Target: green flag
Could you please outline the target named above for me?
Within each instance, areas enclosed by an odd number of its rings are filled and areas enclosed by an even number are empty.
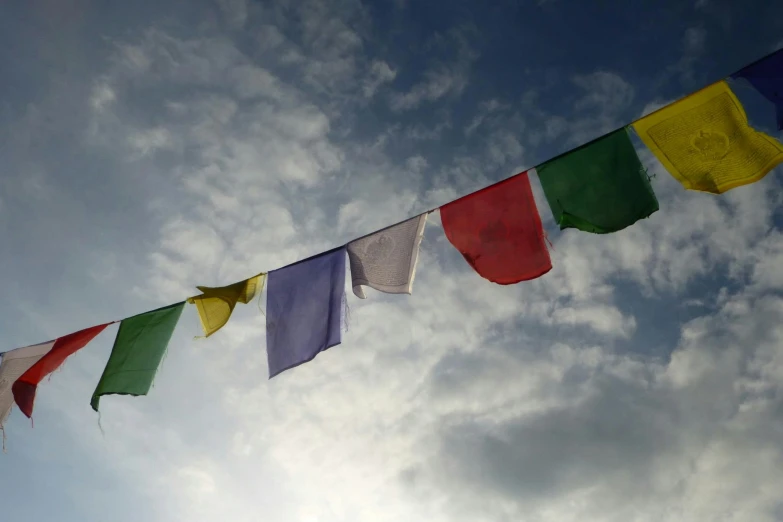
[[[609,233],[621,230],[644,218],[648,217],[660,208],[647,176],[625,129],[621,129],[543,164],[536,169],[543,189],[555,219],[561,229],[572,228],[594,233]]]
[[[185,304],[182,302],[122,320],[109,360],[91,400],[93,410],[98,411],[100,397],[109,394],[120,394],[138,396],[147,394]]]

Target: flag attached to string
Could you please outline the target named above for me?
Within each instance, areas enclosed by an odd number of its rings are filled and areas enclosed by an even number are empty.
[[[343,247],[268,273],[267,294],[266,329],[267,353],[270,378],[286,370],[312,360],[318,353],[341,343],[341,316],[344,299],[345,281],[345,248]]]
[[[165,353],[167,346],[185,305],[185,301],[122,320],[109,359],[91,400],[91,407],[97,412],[101,395],[116,394],[137,396],[146,395],[149,391],[160,363]]]
[[[571,151],[536,168],[542,187],[555,219],[561,229],[572,228],[594,233],[609,233],[619,231],[656,212],[659,206],[647,176],[625,129],[621,129]]]
[[[38,384],[48,375],[60,367],[68,357],[85,346],[108,326],[113,323],[107,323],[79,331],[59,338],[54,341],[51,348],[16,380],[12,386],[13,397],[18,407],[29,419],[32,415],[35,397]]]
[[[237,303],[247,304],[262,291],[266,275],[262,273],[243,281],[223,287],[208,287],[200,286],[196,287],[203,293],[201,295],[189,298],[188,302],[196,306],[204,333],[207,338],[224,326],[228,321]]]
[[[426,213],[354,241],[346,245],[350,264],[353,290],[354,294],[364,300],[365,296],[362,286],[368,286],[386,293],[411,294],[420,245],[422,240],[427,217]]]
[[[773,54],[761,60],[742,69],[731,77],[735,78],[744,78],[762,95],[775,105],[776,109],[777,124],[778,130],[783,130],[783,48]]]
[[[637,121],[632,125],[642,140],[670,173],[688,189],[720,194],[736,187],[758,181],[783,160],[783,145],[773,138],[750,127],[743,107],[725,81],[720,81]]]
[[[513,177],[447,204],[440,208],[442,224],[447,238],[479,275],[498,284],[511,284],[540,277],[552,268],[551,260],[545,243],[543,226],[535,203],[527,171]]]
[[[0,363],[0,427],[1,429],[12,408],[14,401],[12,386],[16,380],[50,351],[54,345],[56,341],[50,341],[48,342],[16,349],[1,354],[2,360]]]

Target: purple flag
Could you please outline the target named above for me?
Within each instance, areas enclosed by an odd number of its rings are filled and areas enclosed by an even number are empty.
[[[345,283],[345,248],[343,247],[268,273],[266,327],[267,351],[270,380],[279,373],[312,360],[318,353],[341,343],[341,320]]]
[[[750,65],[731,76],[734,78],[745,78],[761,94],[776,106],[778,130],[783,130],[783,48],[760,61]]]

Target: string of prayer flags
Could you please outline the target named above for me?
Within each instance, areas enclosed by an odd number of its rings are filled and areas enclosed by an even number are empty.
[[[14,401],[12,390],[12,386],[15,381],[52,349],[56,341],[50,341],[44,343],[20,348],[9,351],[2,354],[2,362],[0,362],[0,430],[11,411]]]
[[[552,160],[536,168],[542,187],[555,219],[561,229],[572,228],[594,233],[609,233],[619,231],[652,214],[658,210],[658,203],[647,176],[625,129],[620,129]]]
[[[48,375],[61,366],[68,357],[85,346],[108,326],[114,323],[106,323],[79,331],[56,339],[49,351],[40,358],[13,383],[12,390],[14,399],[18,407],[29,419],[32,415],[35,397],[38,384]]]
[[[351,270],[353,291],[356,296],[362,299],[366,298],[362,285],[387,293],[400,294],[411,294],[420,245],[422,240],[427,217],[426,213],[351,242],[346,246]]]
[[[314,359],[319,353],[341,343],[345,293],[346,257],[350,264],[353,292],[364,300],[364,285],[385,293],[410,294],[428,212],[352,241],[344,246],[222,288],[199,286],[200,294],[184,301],[122,320],[107,362],[89,405],[98,412],[101,396],[112,394],[139,396],[148,394],[186,302],[196,305],[204,335],[210,337],[228,322],[238,302],[248,304],[267,284],[266,343],[270,379],[282,372]],[[603,234],[618,231],[654,214],[660,207],[628,133],[627,127],[605,135],[530,170],[440,207],[443,228],[449,241],[481,277],[498,284],[508,285],[539,277],[553,268],[545,235],[530,184],[529,172],[536,170],[548,203],[559,227]],[[648,148],[685,188],[719,194],[736,187],[757,181],[783,161],[783,144],[750,126],[743,107],[726,81],[719,81],[630,124]],[[38,384],[107,327],[108,322],[46,342],[0,353],[0,432],[15,402],[27,417],[32,417]],[[762,95],[775,105],[778,129],[783,131],[783,48],[731,75],[735,79],[745,79]]]
[[[122,320],[109,359],[91,400],[91,407],[98,412],[100,398],[104,395],[113,394],[139,396],[148,394],[156,373],[185,304],[185,301],[179,303],[141,314]]]
[[[731,77],[736,78],[744,78],[763,96],[775,105],[778,130],[783,130],[783,48],[773,54],[740,70]]]
[[[188,302],[196,306],[204,333],[207,338],[224,326],[228,321],[237,303],[247,304],[262,291],[266,275],[262,273],[243,281],[222,287],[214,287],[196,286],[203,294],[194,297],[188,298]]]
[[[266,335],[269,379],[282,372],[311,360],[319,353],[341,342],[341,318],[345,288],[345,266],[346,248],[342,247],[282,268],[269,273],[267,287]]]
[[[535,203],[527,171],[513,177],[447,204],[440,208],[442,224],[447,238],[479,275],[495,283],[506,285],[536,278],[551,270],[552,264],[545,242],[542,223]]]
[[[783,145],[773,138],[750,127],[743,107],[725,81],[720,81],[685,98],[638,120],[632,125],[642,140],[670,173],[687,189],[719,194],[736,187],[758,181],[783,160]]]

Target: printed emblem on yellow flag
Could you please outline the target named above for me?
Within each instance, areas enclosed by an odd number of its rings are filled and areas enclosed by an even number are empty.
[[[247,280],[230,285],[218,288],[197,286],[202,295],[189,298],[188,302],[196,305],[204,332],[207,337],[213,334],[227,323],[238,301],[247,305],[263,288],[266,275],[262,273]]]
[[[770,170],[783,161],[783,145],[773,138],[750,127],[743,107],[725,81],[720,81],[673,104],[642,118],[632,125],[642,140],[671,174],[688,189],[719,194],[739,186],[755,182],[764,177]]]

